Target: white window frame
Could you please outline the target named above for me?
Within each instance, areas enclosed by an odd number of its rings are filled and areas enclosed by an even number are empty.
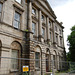
[[[20,29],[21,22],[20,24],[21,20],[21,14],[15,11],[14,18],[14,24],[13,23],[14,28]],[[18,14],[19,16],[19,22],[16,18],[15,20],[15,15]],[[16,23],[18,23],[18,25],[15,24]]]
[[[32,31],[34,34],[35,36],[36,34],[36,23],[34,22],[32,22]]]
[[[19,66],[18,61],[19,63],[18,59],[15,58],[18,58],[19,52],[18,50],[12,50],[11,53],[11,57],[14,59],[11,59],[11,71],[17,71],[19,67],[18,68],[18,64]],[[17,57],[13,57],[13,51],[16,51],[17,53]],[[15,63],[15,62],[16,62],[17,63]],[[13,68],[12,66],[13,65]],[[14,62],[14,63],[13,63],[13,62]]]

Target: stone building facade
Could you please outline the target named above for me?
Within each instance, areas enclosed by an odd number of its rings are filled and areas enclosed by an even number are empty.
[[[26,60],[24,64],[22,61],[21,66],[25,65],[29,65],[30,70],[32,74],[33,75],[43,75],[51,70],[51,65],[50,60],[60,61],[64,61],[65,59],[65,54],[64,41],[63,32],[64,26],[63,28],[62,23],[59,23],[56,19],[56,14],[55,16],[54,12],[50,6],[47,0],[0,0],[0,57],[6,57],[21,58],[36,59],[41,60],[39,61],[28,61],[28,63],[27,64]],[[55,66],[54,67],[55,70],[59,70],[60,68],[59,63],[54,62]],[[12,63],[11,60],[8,66],[10,67],[8,69],[12,71],[12,68],[10,64],[13,64],[14,61],[12,59]],[[0,62],[1,66],[2,64],[5,60],[1,59],[0,58]],[[9,73],[10,74],[9,70],[7,73],[7,74]],[[19,71],[21,67],[19,66]],[[9,62],[7,61],[6,61],[7,63]],[[20,63],[18,64],[20,65]],[[1,73],[3,73],[2,71]]]

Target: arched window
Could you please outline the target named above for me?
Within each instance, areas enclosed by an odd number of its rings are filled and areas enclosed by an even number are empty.
[[[56,69],[56,59],[57,61],[56,55],[57,57],[56,51],[53,51],[53,56],[54,66]]]
[[[50,53],[48,48],[46,51],[46,70],[47,72],[50,71]]]
[[[40,62],[41,58],[41,51],[40,47],[36,47],[35,50],[35,69],[41,70],[40,69],[41,63],[40,65],[41,61]]]
[[[19,58],[21,54],[21,46],[18,42],[14,41],[16,42],[12,42],[11,47],[11,57],[16,59],[11,59],[11,68],[12,70],[16,70],[19,69],[19,60],[16,58]]]

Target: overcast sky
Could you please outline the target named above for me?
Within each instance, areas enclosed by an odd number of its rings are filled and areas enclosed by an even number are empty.
[[[57,19],[60,23],[62,20],[63,24],[64,28],[65,26],[64,33],[64,37],[66,50],[68,52],[67,40],[66,42],[67,38],[67,37],[70,33],[71,32],[70,29],[74,24],[75,26],[75,0],[49,0],[47,1],[51,4],[50,5],[54,11],[57,17]]]

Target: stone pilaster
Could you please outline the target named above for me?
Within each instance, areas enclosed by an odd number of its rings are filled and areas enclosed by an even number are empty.
[[[53,41],[55,44],[55,22],[53,22]]]
[[[38,33],[39,36],[39,41],[41,41],[42,35],[42,28],[41,17],[41,10],[39,10],[39,26],[38,24],[39,27],[38,28],[39,32],[38,30],[39,34]]]
[[[28,8],[29,6],[28,10],[29,8],[28,13],[29,13],[28,18],[28,31],[30,32],[29,36],[31,37],[29,38],[33,38],[32,27],[32,2],[30,0],[29,4]]]
[[[51,40],[50,39],[49,27],[49,18],[47,16],[47,41]]]

